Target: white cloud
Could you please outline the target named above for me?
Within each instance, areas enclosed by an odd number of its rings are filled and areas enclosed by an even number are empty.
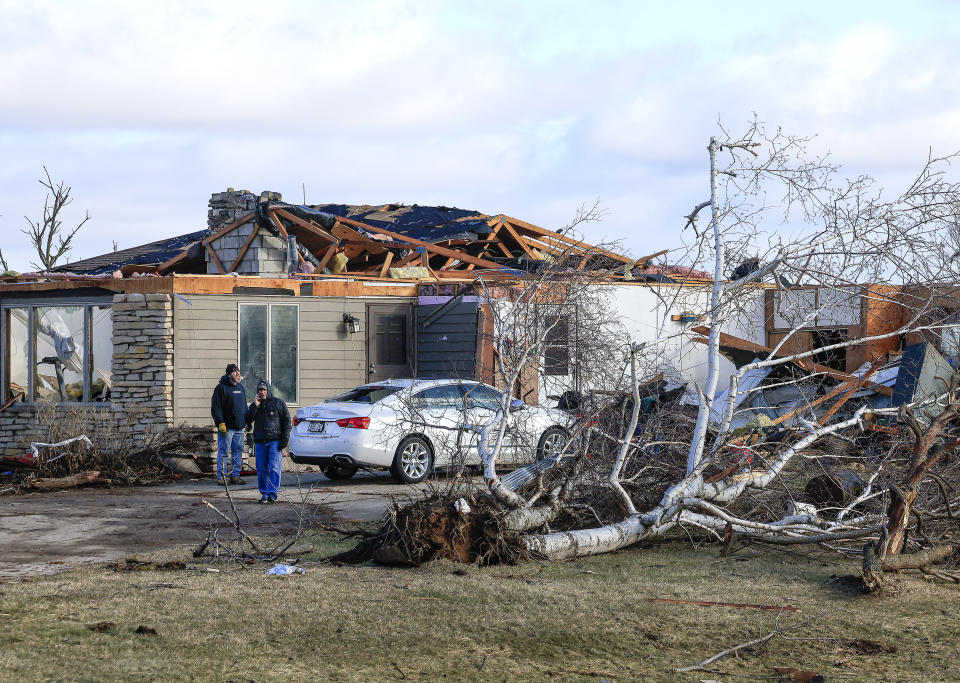
[[[723,12],[706,3],[654,8],[640,3],[598,2],[587,12],[581,3],[437,2],[421,1],[297,2],[39,3],[0,1],[0,157],[0,227],[5,255],[17,242],[22,213],[34,212],[43,197],[36,180],[43,162],[73,185],[78,205],[95,216],[81,245],[84,255],[108,249],[113,235],[128,245],[203,227],[209,193],[231,187],[278,190],[296,201],[305,182],[309,201],[438,203],[505,213],[553,227],[564,224],[579,204],[598,198],[611,212],[592,234],[624,238],[638,255],[677,243],[673,228],[706,191],[704,147],[720,116],[733,132],[753,113],[793,134],[819,134],[813,146],[832,149],[837,161],[899,183],[924,160],[928,146],[950,151],[960,122],[960,61],[948,9],[919,6],[909,15],[879,6],[868,16],[823,2],[785,9],[761,3]]]

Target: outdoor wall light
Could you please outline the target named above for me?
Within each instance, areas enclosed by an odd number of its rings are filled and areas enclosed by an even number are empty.
[[[348,313],[343,313],[343,321],[345,325],[348,332],[352,334],[360,332],[360,319]]]

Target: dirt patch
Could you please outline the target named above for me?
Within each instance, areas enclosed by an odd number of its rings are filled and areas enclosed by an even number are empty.
[[[129,556],[177,546],[194,547],[204,540],[211,526],[224,524],[200,499],[209,500],[223,510],[230,510],[223,488],[215,485],[211,478],[150,487],[80,489],[0,497],[0,578],[51,574],[86,563],[119,561]],[[390,496],[404,495],[409,489],[392,483],[388,477],[361,475],[348,482],[332,482],[318,473],[284,473],[280,505],[260,506],[255,477],[248,477],[246,485],[231,488],[231,494],[244,521],[244,530],[254,535],[274,534],[294,529],[299,521],[300,509],[307,504],[313,512],[323,507],[330,519],[377,520],[386,510]]]

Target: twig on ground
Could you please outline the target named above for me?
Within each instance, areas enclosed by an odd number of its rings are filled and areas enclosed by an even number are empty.
[[[261,552],[260,548],[252,538],[242,530],[238,517],[236,523],[232,520],[215,506],[205,499],[201,499],[202,502],[213,510],[222,517],[229,523],[234,526],[235,530],[246,540],[250,543],[253,549],[257,552]],[[233,512],[236,512],[235,507]]]
[[[692,666],[682,667],[675,670],[676,673],[685,673],[700,670],[707,670],[705,667],[727,655],[735,653],[742,649],[767,642],[774,637],[781,634],[804,627],[820,616],[818,615],[788,627],[783,628],[778,625],[774,630],[759,638],[739,644],[724,650]]]
[[[713,606],[746,609],[757,609],[767,611],[782,612],[803,613],[801,608],[788,605],[781,606],[773,605],[750,604],[706,601],[657,598],[649,598],[653,602],[691,605],[712,607]]]

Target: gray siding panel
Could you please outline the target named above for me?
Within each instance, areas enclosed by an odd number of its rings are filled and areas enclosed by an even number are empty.
[[[447,308],[439,318],[435,318],[427,328],[423,326],[424,320],[440,308],[441,304],[419,305],[417,315],[418,324],[417,335],[417,359],[418,377],[451,377],[474,378],[476,361],[478,308],[477,303],[463,302]]]

